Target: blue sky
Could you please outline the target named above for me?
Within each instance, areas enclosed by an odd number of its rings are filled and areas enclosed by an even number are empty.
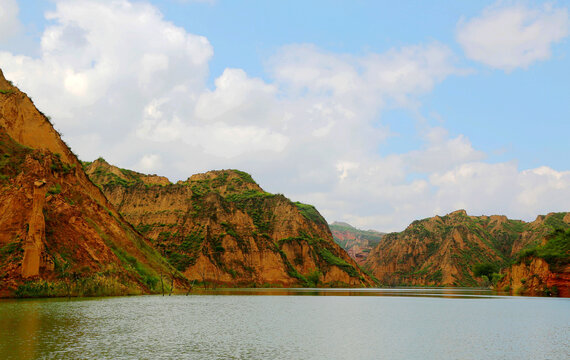
[[[499,213],[530,220],[540,212],[569,210],[561,199],[570,198],[570,174],[567,159],[570,128],[570,54],[568,2],[492,1],[182,1],[79,1],[7,0],[4,9],[5,36],[0,38],[0,68],[35,99],[42,110],[50,114],[80,158],[89,159],[101,155],[120,166],[164,174],[174,180],[214,168],[241,168],[250,172],[268,191],[281,192],[295,199],[316,204],[328,221],[342,220],[381,230],[399,230],[413,219],[464,208],[473,215]],[[125,41],[124,54],[120,45],[108,46],[114,34]],[[177,28],[187,40],[164,38]],[[139,68],[128,66],[142,58],[149,60]],[[56,87],[65,95],[49,101]],[[151,92],[145,82],[153,83],[157,93]],[[33,74],[47,74],[41,81]]]

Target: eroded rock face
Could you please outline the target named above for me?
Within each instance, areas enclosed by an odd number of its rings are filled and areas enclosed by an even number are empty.
[[[463,209],[442,217],[438,216],[431,218],[415,221],[404,232],[387,234],[373,250],[364,265],[384,284],[397,285],[435,285],[458,286],[484,286],[482,279],[475,276],[473,270],[476,264],[492,263],[498,271],[514,259],[522,249],[541,243],[546,235],[558,226],[568,226],[567,213],[554,213],[538,217],[536,221],[531,223],[508,219],[504,216],[469,216]]]
[[[32,201],[32,209],[30,218],[28,224],[28,233],[23,246],[24,253],[22,263],[22,277],[27,278],[39,276],[41,265],[48,270],[53,270],[53,260],[48,267],[49,257],[45,251],[45,221],[43,211],[47,189],[45,180],[39,180],[34,182],[34,189]]]
[[[118,213],[101,192],[88,178],[82,170],[82,165],[61,139],[46,117],[37,110],[29,98],[6,80],[0,71],[0,296],[12,296],[25,281],[48,281],[55,285],[67,282],[68,294],[75,281],[93,279],[93,283],[83,282],[94,286],[84,291],[95,291],[99,294],[122,294],[130,292],[147,292],[155,287],[161,272],[169,274],[175,272]],[[180,274],[175,274],[176,284],[181,287],[188,282]],[[52,294],[37,292],[38,296]]]
[[[155,247],[189,279],[207,283],[224,284],[230,286],[256,286],[267,285],[296,286],[337,285],[364,286],[372,284],[370,278],[360,270],[356,264],[334,241],[325,221],[312,206],[292,202],[284,196],[266,193],[248,174],[237,170],[219,170],[193,175],[185,181],[149,186],[142,181],[147,175],[117,168],[100,159],[85,166],[92,181],[100,186],[108,198],[131,224],[151,239]]]
[[[508,268],[505,273],[505,277],[497,284],[497,288],[509,290],[516,294],[535,296],[553,295],[564,297],[570,297],[570,265],[562,266],[555,270],[551,268],[547,262],[540,258],[535,257],[525,260]]]

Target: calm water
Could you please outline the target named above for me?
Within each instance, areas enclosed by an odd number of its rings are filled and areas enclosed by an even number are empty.
[[[0,301],[0,359],[229,359],[570,359],[570,300],[564,299],[492,296],[491,292],[451,289],[318,290],[269,290],[227,290],[183,296],[151,296],[89,299],[8,300]]]

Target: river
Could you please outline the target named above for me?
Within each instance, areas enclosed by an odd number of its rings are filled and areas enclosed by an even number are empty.
[[[461,289],[429,289],[232,289],[195,292],[188,296],[150,296],[68,299],[0,300],[0,359],[566,359],[570,358],[570,299],[500,296],[485,290]]]

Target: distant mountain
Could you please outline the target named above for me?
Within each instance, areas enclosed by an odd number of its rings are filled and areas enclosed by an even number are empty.
[[[510,271],[516,273],[516,269],[509,270],[510,266],[528,249],[536,249],[557,229],[564,230],[570,228],[570,213],[552,213],[545,216],[539,216],[534,222],[528,223],[518,220],[511,220],[504,216],[468,216],[464,209],[445,215],[414,221],[404,232],[387,234],[371,252],[364,265],[381,283],[391,285],[428,285],[479,286],[494,283],[505,287],[504,276]],[[547,270],[563,278],[570,270],[564,263],[570,256],[570,252],[562,248],[555,251],[564,259],[556,269]],[[542,291],[549,292],[548,284],[544,282]],[[563,281],[556,286],[569,286]],[[533,276],[533,270],[529,270],[529,276]]]
[[[385,234],[374,230],[361,230],[356,228],[345,222],[334,222],[328,226],[332,233],[334,240],[338,244],[360,265],[363,265],[370,252],[381,240]]]
[[[193,175],[185,181],[171,183],[164,177],[143,174],[113,166],[101,158],[91,163],[84,163],[85,170],[92,181],[100,187],[107,197],[128,221],[149,238],[154,246],[180,271],[188,278],[207,284],[222,284],[226,286],[321,286],[368,286],[373,282],[334,241],[326,222],[313,206],[290,201],[283,195],[266,193],[247,173],[237,170],[222,170]]]
[[[0,70],[0,296],[56,296],[79,295],[114,295],[157,292],[173,284],[177,287],[185,287],[188,283],[186,279],[163,259],[132,226],[125,221],[97,187],[91,182],[83,171],[81,163],[59,136],[45,115],[38,111],[28,96],[5,79]]]

